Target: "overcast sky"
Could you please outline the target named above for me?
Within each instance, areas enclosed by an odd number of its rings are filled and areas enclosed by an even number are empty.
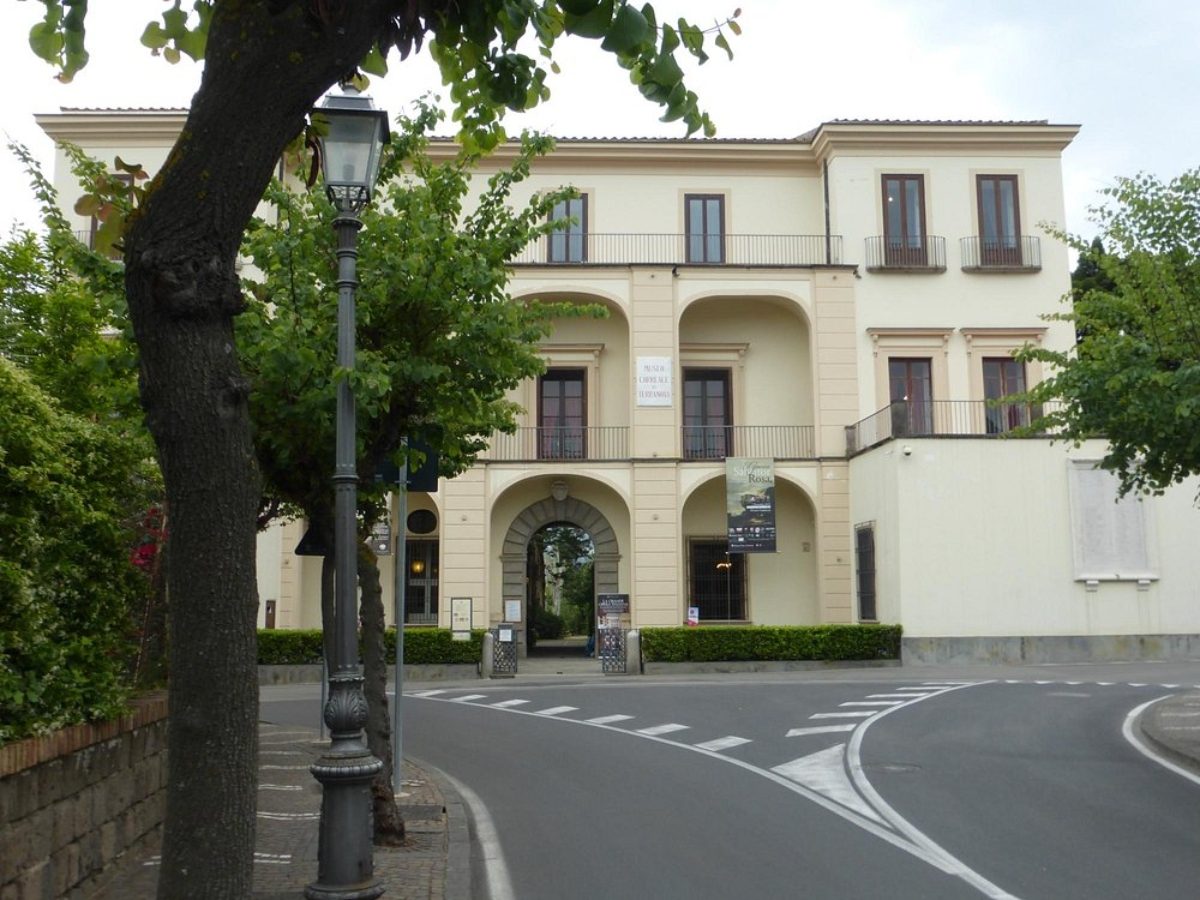
[[[1147,171],[1168,178],[1200,164],[1200,118],[1195,97],[1200,83],[1200,5],[1182,0],[1010,0],[992,5],[958,0],[654,0],[661,19],[684,14],[702,26],[742,5],[742,37],[732,38],[734,61],[714,50],[712,60],[688,77],[724,137],[788,137],[835,118],[978,119],[1039,119],[1084,126],[1064,157],[1067,227],[1090,234],[1086,211],[1113,177]],[[50,171],[53,150],[32,116],[64,107],[186,107],[199,82],[199,66],[186,61],[172,67],[137,43],[144,24],[164,9],[164,0],[102,0],[92,3],[88,16],[90,64],[70,85],[59,84],[27,48],[26,35],[42,4],[0,0],[0,69],[5,87],[0,97],[0,125],[8,137],[29,145]],[[508,121],[512,133],[527,125],[561,136],[681,136],[680,125],[658,123],[656,107],[642,101],[622,70],[588,42],[572,39],[561,43],[558,58],[564,73],[551,79],[552,100],[546,106]],[[371,86],[378,103],[393,113],[438,84],[434,68],[425,53],[402,64],[393,56],[393,73]],[[6,149],[0,148],[0,233],[6,233],[14,219],[32,223],[37,218],[25,178]]]

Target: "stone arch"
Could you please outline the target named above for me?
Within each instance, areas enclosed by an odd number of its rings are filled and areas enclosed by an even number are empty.
[[[501,553],[502,567],[502,601],[520,601],[523,609],[526,598],[526,554],[530,540],[537,531],[546,525],[563,522],[576,526],[586,531],[592,539],[594,550],[595,593],[618,593],[618,570],[620,555],[616,534],[605,516],[591,504],[568,495],[563,501],[548,497],[532,504],[514,518],[503,541]]]

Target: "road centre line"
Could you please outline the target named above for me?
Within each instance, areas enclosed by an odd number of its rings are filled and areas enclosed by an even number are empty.
[[[891,693],[871,694],[867,695],[867,699],[900,699],[909,700],[918,697],[930,696],[930,692],[923,692],[919,694],[899,693]]]
[[[839,704],[839,707],[889,707],[901,705],[901,701],[864,700],[866,701],[848,701]]]

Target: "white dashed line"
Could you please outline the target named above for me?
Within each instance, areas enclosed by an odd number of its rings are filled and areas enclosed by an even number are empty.
[[[688,729],[689,726],[676,723],[667,723],[659,725],[637,730],[637,733],[650,736],[658,736]]]
[[[258,784],[258,790],[279,791],[299,791],[303,790],[303,785],[287,785],[265,784]]]
[[[898,699],[909,700],[918,697],[931,696],[926,691],[919,694],[902,693],[888,694],[890,693],[872,694],[867,695],[867,699]]]
[[[509,700],[489,704],[495,708],[511,708],[527,704],[531,701],[523,699],[511,699]]]
[[[840,703],[838,707],[892,707],[901,705],[900,701],[890,701],[869,700],[865,701],[851,701]]]
[[[453,702],[458,702],[463,703],[485,698],[486,695],[476,694],[469,694],[449,699]]]
[[[426,690],[408,693],[405,696],[424,697],[431,697],[447,693],[449,689],[433,689],[431,690]]]
[[[541,710],[535,711],[536,715],[550,716],[554,716],[569,712],[577,711],[578,707],[568,706],[557,706]]]
[[[633,716],[617,714],[613,715],[599,717],[585,720],[588,724],[599,725],[605,725],[627,720],[633,718]]]
[[[852,731],[858,726],[854,723],[849,724],[845,724],[796,728],[790,729],[786,735],[787,737]]]
[[[809,719],[851,718],[865,718],[876,714],[876,711],[847,711],[843,712],[818,713],[809,716]]]
[[[752,742],[750,739],[743,738],[735,736],[727,736],[718,739],[693,745],[699,748],[715,752],[719,752]]]

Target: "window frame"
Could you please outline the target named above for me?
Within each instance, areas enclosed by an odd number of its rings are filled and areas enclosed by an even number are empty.
[[[712,265],[723,265],[726,260],[726,212],[725,195],[717,193],[684,193],[684,238],[685,262],[689,264]],[[701,203],[701,229],[698,233],[692,229],[692,203]],[[717,203],[717,227],[715,232],[710,228],[709,213],[709,202]],[[696,239],[700,241],[700,254],[693,253],[693,243]],[[710,252],[715,246],[715,253]]]
[[[551,366],[537,378],[537,458],[551,460],[587,460],[588,398],[588,368],[584,366]],[[544,386],[548,381],[561,383],[578,382],[580,386],[580,423],[576,425],[546,425],[546,399]],[[559,403],[565,403],[566,397],[560,394]],[[578,434],[571,434],[567,429],[578,429]],[[551,428],[557,429],[554,433],[546,433]]]
[[[1015,174],[980,173],[975,175],[979,256],[980,265],[1018,267],[1022,265],[1020,206],[1020,188],[1019,177]],[[1013,234],[1004,234],[1000,184],[1011,184],[1010,200],[1013,225]],[[992,216],[987,215],[984,198],[984,184],[989,181],[994,183]],[[996,234],[994,246],[989,246],[987,233],[989,217]]]
[[[549,221],[553,222],[565,218],[573,218],[577,220],[564,229],[553,231],[547,235],[547,262],[555,264],[582,264],[588,262],[589,211],[588,196],[585,192],[578,196],[559,201],[550,212]],[[578,203],[580,207],[578,214],[572,212],[571,206]],[[578,241],[578,253],[572,253],[573,245]]]
[[[877,559],[875,536],[875,522],[856,524],[854,541],[855,557],[855,580],[858,610],[858,621],[863,622],[878,622]],[[864,554],[861,537],[865,534],[869,536],[870,542],[869,553]],[[869,597],[869,616],[864,597]],[[863,563],[866,554],[869,565]]]
[[[733,369],[725,366],[683,366],[681,374],[681,393],[682,455],[686,460],[722,460],[734,455],[734,384]],[[721,423],[708,423],[707,396],[702,391],[700,423],[688,423],[688,389],[689,383],[722,381],[724,385],[724,400]],[[693,437],[699,440],[689,440],[689,429],[704,429]],[[710,434],[709,429],[721,429],[718,434]],[[692,448],[699,443],[698,450]]]
[[[440,539],[422,537],[418,538],[406,538],[404,560],[404,625],[438,625],[440,582]],[[415,577],[412,568],[417,549],[421,551],[420,558],[424,568],[424,574]],[[410,621],[412,615],[421,615],[422,621]],[[421,597],[418,605],[413,602],[419,590]],[[423,608],[417,613],[412,608],[417,605]]]
[[[1027,404],[1018,404],[1012,403],[991,405],[991,401],[995,401],[1010,394],[1023,393],[1029,389],[1029,375],[1026,364],[1012,357],[1013,356],[981,356],[980,363],[985,405],[985,426],[987,434],[1003,434],[1016,428],[1029,425],[1031,418],[1031,407]],[[1013,370],[1019,373],[1018,379],[1020,386],[1015,389],[1008,389],[1007,384],[1009,376]],[[999,393],[995,396],[990,396],[989,383],[999,382]],[[995,376],[989,376],[989,364],[999,366]]]
[[[882,173],[880,177],[883,224],[884,256],[885,264],[889,267],[927,267],[929,260],[928,219],[926,207],[925,176],[920,173]],[[895,242],[891,222],[888,183],[891,179],[901,184],[902,201],[900,207],[900,234]],[[919,218],[919,229],[916,235],[912,235],[908,220],[907,190],[902,186],[914,182],[917,188],[917,211]],[[912,236],[917,238],[916,246],[910,246]]]
[[[889,356],[887,362],[888,388],[888,401],[892,416],[892,436],[897,437],[910,435],[925,436],[934,434],[934,403],[935,399],[934,382],[934,360],[932,356],[922,355],[898,355]],[[912,371],[913,364],[923,364],[925,368],[925,384],[927,388],[927,396],[915,399],[911,397]],[[906,366],[905,396],[895,397],[896,392],[892,369],[897,363]]]
[[[727,537],[709,536],[688,536],[687,541],[687,606],[696,606],[700,613],[699,619],[701,623],[749,622],[749,579],[747,554],[729,553]],[[708,603],[700,603],[697,566],[703,562],[711,562],[723,557],[732,566],[726,579],[721,579],[719,575],[713,575],[711,585],[715,600],[706,596]],[[706,608],[711,609],[713,603],[726,603],[725,613],[733,612],[735,594],[739,616],[719,617],[705,614]],[[708,554],[702,559],[697,556],[698,547],[708,547]],[[724,597],[717,596],[722,580],[728,590]],[[737,591],[732,589],[736,583]]]

